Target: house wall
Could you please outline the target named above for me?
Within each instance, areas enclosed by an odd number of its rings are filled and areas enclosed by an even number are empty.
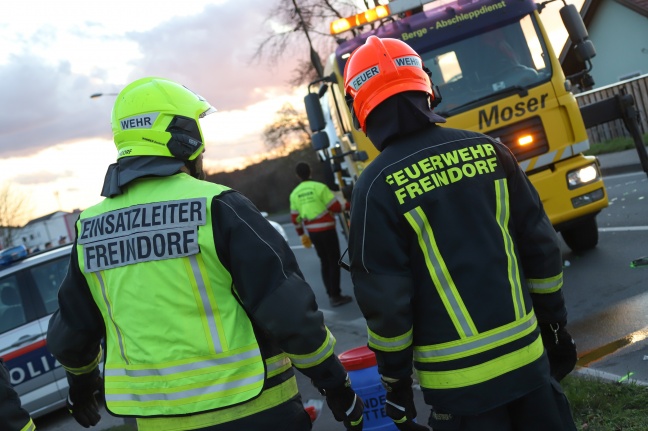
[[[69,235],[68,225],[66,215],[68,213],[59,212],[46,219],[36,222],[31,223],[19,230],[14,239],[14,245],[23,244],[30,250],[37,248],[41,250],[58,245],[61,240],[65,243],[72,241]]]
[[[75,225],[78,218],[81,212],[80,210],[75,210],[71,213],[66,213],[64,216],[67,229],[67,242],[73,242],[76,238],[76,230]]]
[[[627,79],[630,74],[636,73],[640,75],[648,73],[648,18],[612,0],[605,0],[599,5],[594,17],[587,27],[590,38],[594,44],[597,54],[592,60],[593,67],[591,74],[595,82],[594,89],[616,83],[623,78]]]

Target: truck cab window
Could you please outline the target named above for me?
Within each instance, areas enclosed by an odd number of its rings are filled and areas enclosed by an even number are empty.
[[[529,88],[549,78],[551,73],[549,65],[545,61],[545,47],[540,38],[532,17],[526,16],[519,21],[497,28],[439,47],[420,53],[425,64],[434,64],[432,80],[439,87],[444,101],[437,107],[437,111],[452,115],[463,111],[461,107],[500,91],[513,87]]]
[[[45,307],[46,314],[52,314],[58,307],[58,294],[59,286],[67,272],[68,264],[68,257],[50,261],[41,265],[33,267],[31,271],[34,280],[43,300]]]

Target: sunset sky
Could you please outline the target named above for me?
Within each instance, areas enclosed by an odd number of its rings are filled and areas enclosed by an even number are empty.
[[[300,110],[306,88],[291,89],[287,82],[292,76],[296,54],[288,53],[274,66],[253,61],[253,55],[261,39],[272,24],[267,20],[277,1],[259,0],[107,1],[37,0],[25,1],[4,2],[0,22],[0,187],[8,183],[14,191],[30,201],[32,219],[59,210],[83,209],[97,202],[107,166],[115,161],[116,151],[112,141],[110,117],[114,96],[90,99],[93,93],[116,93],[128,83],[143,76],[160,76],[180,82],[206,98],[219,111],[201,121],[206,143],[206,167],[212,170],[244,165],[246,158],[265,152],[260,131],[275,118],[277,110],[287,101]],[[541,15],[548,25],[554,47],[559,52],[566,37],[554,1]]]

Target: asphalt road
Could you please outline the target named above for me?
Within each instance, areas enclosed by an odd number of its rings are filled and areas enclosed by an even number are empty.
[[[599,233],[599,244],[597,248],[579,256],[566,250],[563,257],[571,264],[564,269],[565,280],[564,291],[569,313],[569,328],[579,347],[580,364],[590,370],[600,371],[622,376],[632,373],[630,378],[648,382],[648,350],[646,341],[648,331],[648,266],[631,268],[631,261],[648,255],[648,181],[645,173],[631,173],[604,177],[611,205],[598,215]]]
[[[563,289],[569,313],[569,328],[577,343],[583,367],[580,371],[598,373],[612,379],[617,379],[630,373],[629,380],[648,381],[648,293],[648,266],[631,268],[630,261],[648,255],[648,181],[645,174],[639,172],[606,176],[605,180],[611,205],[599,214],[599,244],[596,249],[579,255],[573,253],[563,244],[565,285]],[[288,237],[306,279],[312,286],[329,328],[337,340],[336,354],[366,344],[366,331],[363,318],[355,302],[336,308],[330,308],[320,275],[320,267],[314,249],[303,249],[291,225],[284,224]],[[44,431],[79,431],[85,429],[76,425],[63,410],[37,420],[38,429]],[[325,406],[314,424],[313,431],[343,430]],[[313,400],[322,401],[322,397],[302,375],[298,374],[298,382],[304,401]],[[101,423],[92,430],[102,431],[124,422],[104,413]],[[415,392],[415,401],[422,422],[427,416],[427,410],[419,390]],[[352,294],[352,285],[348,273],[342,271],[342,293]],[[342,251],[347,247],[344,239],[340,236]]]
[[[577,343],[581,360],[578,372],[595,374],[609,379],[648,382],[648,279],[648,266],[631,268],[630,261],[648,255],[648,181],[645,173],[635,172],[604,176],[610,205],[598,215],[599,243],[597,248],[582,254],[575,254],[562,242],[565,284],[563,288],[569,314],[569,328]],[[328,325],[338,342],[336,350],[338,354],[367,343],[364,321],[355,303],[339,308],[329,309],[324,287],[319,279],[319,266],[313,251],[302,249],[291,225],[284,225],[305,277],[314,289]],[[315,423],[313,431],[342,429],[334,420],[328,410],[324,407],[322,415]],[[305,399],[320,397],[304,378],[297,377]],[[420,392],[414,391],[420,420],[427,417],[428,408],[423,402]],[[349,275],[343,271],[342,286],[344,293],[352,294],[352,286]],[[341,237],[342,250],[347,245]]]

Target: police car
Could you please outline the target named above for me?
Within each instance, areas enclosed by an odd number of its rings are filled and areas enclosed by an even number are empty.
[[[287,243],[288,241],[288,237],[282,225],[274,221],[269,219],[269,215],[267,212],[263,211],[261,213],[268,221],[273,227],[283,238]]]
[[[0,355],[9,371],[12,383],[20,396],[23,406],[35,418],[64,406],[68,388],[64,370],[46,348],[46,336],[49,319],[58,306],[57,294],[59,286],[66,274],[72,244],[26,257],[20,256],[8,265],[0,267]]]

